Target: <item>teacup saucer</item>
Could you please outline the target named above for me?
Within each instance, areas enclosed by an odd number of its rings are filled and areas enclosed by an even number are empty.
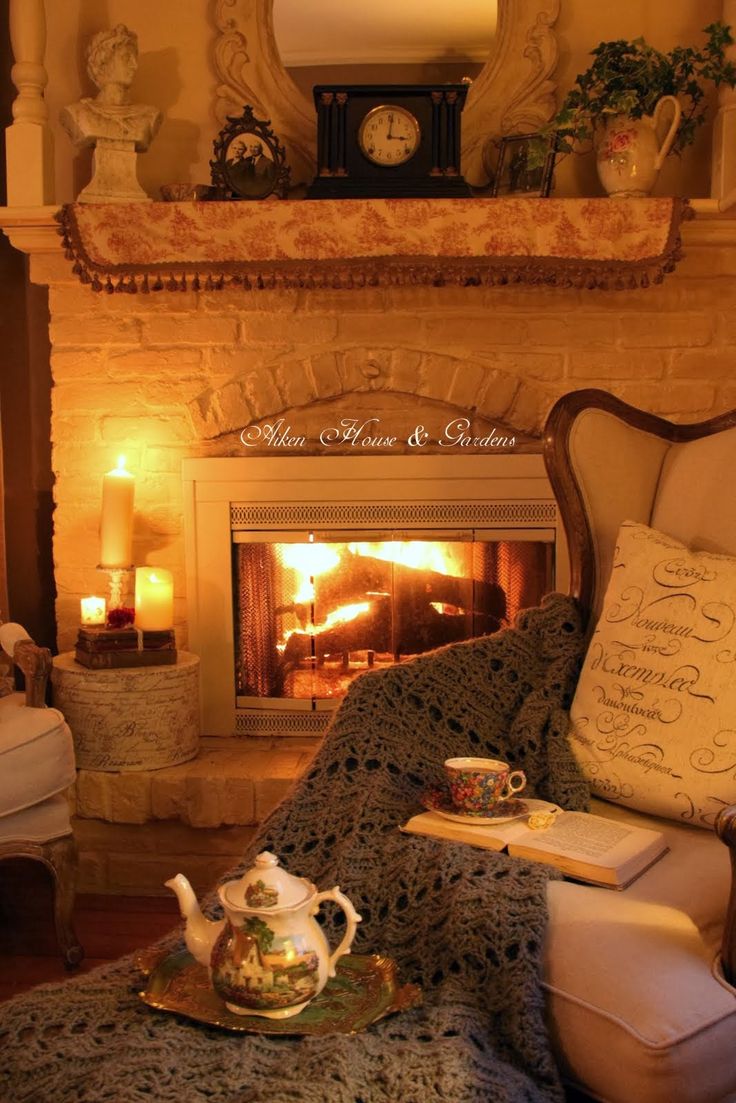
[[[518,798],[512,798],[499,802],[493,809],[483,814],[459,813],[453,804],[448,793],[438,789],[430,789],[422,795],[421,802],[426,809],[436,813],[444,818],[455,822],[480,825],[498,824],[511,821],[526,815],[529,811],[529,805],[524,801]]]

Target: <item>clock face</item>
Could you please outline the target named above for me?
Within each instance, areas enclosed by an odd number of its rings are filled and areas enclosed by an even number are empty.
[[[373,164],[383,167],[400,165],[410,160],[419,148],[421,134],[419,123],[412,113],[404,107],[393,105],[381,105],[370,110],[361,122],[358,134],[358,140],[361,151]]]

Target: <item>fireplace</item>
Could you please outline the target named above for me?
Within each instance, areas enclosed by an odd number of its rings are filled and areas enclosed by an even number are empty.
[[[352,679],[365,670],[408,659],[441,645],[492,632],[512,621],[518,610],[537,603],[544,593],[567,586],[566,556],[555,503],[539,454],[481,455],[219,458],[183,461],[191,645],[202,661],[203,732],[214,735],[285,735],[321,733]]]
[[[445,644],[488,634],[511,622],[517,610],[537,602],[551,586],[553,574],[552,542],[543,538],[500,540],[494,530],[469,528],[448,535],[440,528],[435,532],[422,529],[402,531],[268,534],[236,531],[237,552],[234,565],[236,666],[237,700],[277,698],[285,702],[308,702],[312,709],[322,702],[341,698],[354,677],[363,670],[400,661]]]

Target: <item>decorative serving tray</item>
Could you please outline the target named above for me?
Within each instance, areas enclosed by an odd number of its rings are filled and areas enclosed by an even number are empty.
[[[277,1020],[256,1016],[240,1016],[229,1011],[210,983],[207,969],[196,962],[187,950],[168,955],[152,966],[145,987],[139,994],[142,1000],[153,1008],[185,1016],[195,1021],[236,1032],[281,1035],[300,1035],[355,1034],[387,1015],[418,1006],[422,1001],[421,989],[415,984],[397,985],[395,962],[390,958],[378,955],[345,955],[338,962],[335,975],[304,1010],[291,1019]],[[148,972],[148,964],[144,958],[139,958],[140,968]]]

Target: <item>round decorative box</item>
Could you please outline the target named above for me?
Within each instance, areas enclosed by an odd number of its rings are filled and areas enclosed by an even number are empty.
[[[77,767],[95,771],[128,772],[157,769],[182,763],[197,755],[199,743],[199,657],[179,650],[175,665],[104,669],[89,669],[76,662],[72,651],[54,657],[52,671],[53,703],[63,714],[73,734]]]

